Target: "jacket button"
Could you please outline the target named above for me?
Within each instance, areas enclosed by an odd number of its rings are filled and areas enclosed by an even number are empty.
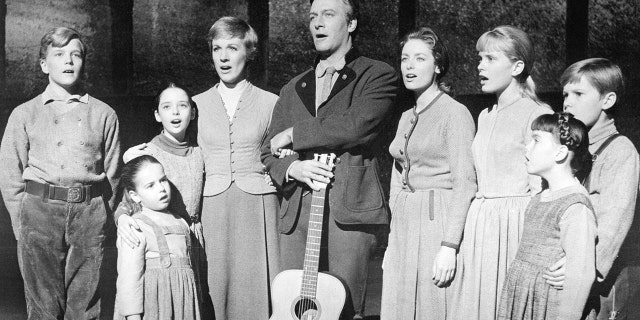
[[[403,149],[399,149],[399,154],[402,155],[404,154],[404,150]]]

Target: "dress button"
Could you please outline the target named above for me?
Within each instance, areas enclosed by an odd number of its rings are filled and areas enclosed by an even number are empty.
[[[54,123],[57,124],[58,124],[59,121],[58,120],[54,120]]]
[[[60,141],[57,143],[57,146],[62,146],[63,143]]]
[[[234,143],[234,141],[231,141],[230,144],[233,145]]]
[[[404,150],[403,149],[399,149],[399,154],[402,155],[404,154]]]
[[[410,121],[411,124],[415,123],[416,119],[414,118],[413,117]]]
[[[81,120],[81,118],[77,118],[77,121],[80,122]]]
[[[63,169],[66,167],[63,165],[61,165],[60,168]]]
[[[84,145],[85,144],[83,140],[82,142],[81,140],[80,145]]]
[[[229,152],[234,153],[235,151],[233,149]]]
[[[408,134],[406,132],[404,135],[405,140],[406,139],[408,138]]]

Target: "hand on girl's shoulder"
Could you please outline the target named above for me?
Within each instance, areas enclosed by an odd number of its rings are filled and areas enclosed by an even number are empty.
[[[143,143],[138,145],[137,145],[130,148],[123,154],[123,160],[125,164],[132,160],[133,159],[143,155],[149,155],[149,153],[147,149],[147,143]]]

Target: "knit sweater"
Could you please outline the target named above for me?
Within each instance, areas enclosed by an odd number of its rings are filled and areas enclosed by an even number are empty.
[[[175,214],[186,219],[199,220],[201,208],[201,203],[204,178],[204,164],[200,148],[196,146],[190,147],[188,151],[183,155],[171,151],[172,147],[165,142],[168,138],[163,138],[162,133],[147,144],[147,149],[150,155],[154,157],[163,165],[165,174],[172,185],[172,190],[170,206],[170,211]]]
[[[398,165],[392,169],[391,198],[403,188],[419,190],[432,189],[446,189],[453,190],[451,201],[445,206],[449,208],[443,241],[456,248],[460,243],[468,209],[477,189],[471,147],[475,131],[473,119],[465,106],[459,103],[446,94],[442,94],[433,104],[416,114],[413,109],[406,111],[402,116],[399,123],[396,136],[389,147],[390,152]]]
[[[110,204],[109,212],[113,206],[118,183],[117,176],[120,155],[119,124],[115,111],[103,102],[88,95],[81,97],[75,106],[60,115],[55,109],[56,104],[65,103],[47,87],[44,93],[15,108],[9,117],[0,148],[0,187],[6,207],[10,214],[16,239],[19,234],[19,224],[20,204],[25,191],[25,182],[29,180],[61,186],[91,185],[101,189],[101,193]]]
[[[640,161],[638,153],[632,142],[627,138],[623,136],[615,139],[605,148],[594,163],[588,181],[588,189],[596,214],[598,225],[598,242],[596,248],[598,279],[603,280],[608,274],[619,253],[624,253],[623,258],[627,259],[638,258],[638,242],[627,241],[630,245],[620,251],[633,220],[636,210],[636,199],[639,187]],[[602,124],[598,124],[589,130],[589,152],[594,153],[604,143],[609,136],[617,132],[614,120],[610,119]]]

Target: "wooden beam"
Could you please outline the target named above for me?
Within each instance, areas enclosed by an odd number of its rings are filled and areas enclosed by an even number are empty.
[[[416,16],[419,9],[419,4],[418,0],[399,0],[398,7],[398,38],[402,38],[404,35],[412,30],[416,27]]]
[[[567,66],[577,61],[587,58],[588,54],[588,38],[589,34],[588,21],[588,11],[589,1],[583,0],[567,0],[566,3],[566,62]]]
[[[263,87],[267,84],[268,78],[267,70],[269,51],[269,0],[251,0],[247,2],[248,22],[257,33],[259,41],[256,55],[250,66],[250,77],[253,83]]]
[[[112,33],[112,81],[114,93],[118,95],[125,95],[129,94],[132,87],[133,75],[133,10],[134,0],[110,0],[109,2],[111,11],[112,23],[111,29]]]

